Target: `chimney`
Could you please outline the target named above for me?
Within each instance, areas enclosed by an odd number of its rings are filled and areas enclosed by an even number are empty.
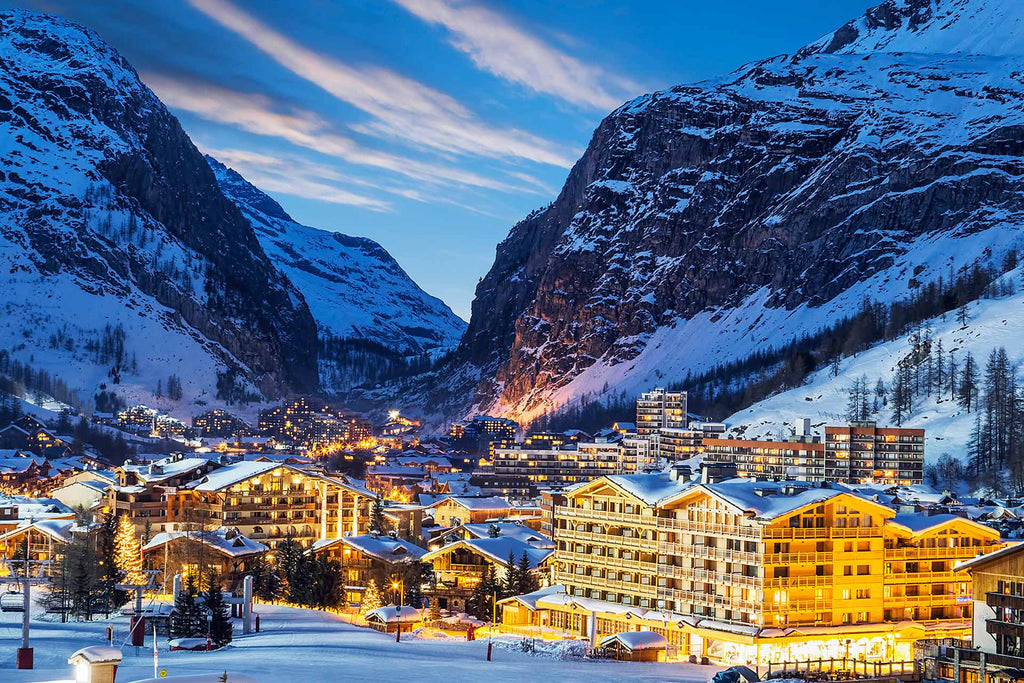
[[[731,463],[708,463],[706,462],[702,464],[700,481],[704,484],[716,483],[737,477],[737,469],[735,464]]]

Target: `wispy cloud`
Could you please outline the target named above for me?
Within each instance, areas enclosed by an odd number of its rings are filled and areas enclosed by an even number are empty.
[[[314,163],[300,157],[289,155],[270,155],[243,149],[210,147],[202,144],[202,150],[241,174],[250,182],[267,192],[275,192],[332,203],[359,207],[373,211],[386,212],[391,210],[390,204],[381,200],[357,194],[340,185],[357,185],[371,188],[375,186],[361,179],[348,177],[327,166]]]
[[[423,182],[445,185],[457,184],[507,192],[532,192],[529,188],[514,185],[455,167],[424,162],[368,148],[352,139],[337,132],[332,124],[316,113],[295,107],[283,107],[264,95],[237,92],[204,82],[180,80],[153,73],[143,75],[144,80],[168,106],[193,113],[207,120],[229,125],[257,135],[280,138],[292,144],[355,164],[379,168]]]
[[[371,66],[357,68],[303,46],[225,0],[189,0],[192,6],[249,42],[288,70],[369,115],[372,119],[353,129],[360,132],[451,153],[476,155],[493,158],[514,158],[563,167],[571,167],[573,155],[558,144],[521,130],[495,127],[483,122],[471,111],[449,95],[384,68]]]
[[[576,105],[605,110],[614,108],[642,89],[638,84],[568,55],[525,31],[506,17],[490,9],[462,0],[393,0],[399,5],[426,22],[444,27],[453,34],[450,42],[457,49],[467,54],[480,69],[537,92],[554,96]]]

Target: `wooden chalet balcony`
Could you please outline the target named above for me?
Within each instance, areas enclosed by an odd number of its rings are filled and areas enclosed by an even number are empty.
[[[883,533],[883,527],[879,526],[872,527],[849,527],[845,528],[833,527],[815,527],[811,528],[795,527],[769,527],[764,529],[764,538],[768,539],[783,538],[858,538],[881,537]]]
[[[986,600],[987,604],[992,607],[1007,608],[1024,610],[1024,596],[1019,596],[996,592],[986,592]]]
[[[638,559],[628,559],[585,553],[562,551],[557,552],[558,559],[577,563],[586,566],[592,564],[597,564],[614,568],[625,568],[641,570],[647,572],[654,573],[657,569],[658,565],[654,562],[642,561]]]
[[[748,552],[709,546],[659,541],[657,546],[659,555],[697,557],[755,565],[760,564],[763,556],[755,552]]]
[[[1009,622],[996,619],[986,619],[986,631],[990,634],[1012,636],[1018,638],[1024,638],[1024,624],[1016,622]]]
[[[631,524],[653,526],[657,520],[654,516],[631,513],[622,513],[591,509],[574,508],[566,506],[555,506],[555,519],[562,517],[572,519],[580,519],[597,523],[616,521]]]
[[[809,552],[805,553],[766,553],[763,558],[764,565],[831,564],[833,561],[833,553],[829,552]]]
[[[907,583],[918,585],[937,583],[949,583],[959,581],[965,581],[964,575],[956,575],[952,571],[942,572],[929,572],[899,572],[889,573],[884,576],[884,583],[889,584]]]
[[[710,523],[663,517],[658,517],[657,522],[658,529],[672,530],[718,537],[740,537],[750,539],[761,539],[762,527]]]
[[[604,534],[593,532],[576,531],[565,529],[559,529],[557,535],[558,540],[594,543],[604,546],[629,547],[648,550],[653,553],[656,542],[650,539]]]
[[[910,547],[888,548],[884,549],[884,556],[886,560],[912,560],[935,559],[971,559],[977,555],[981,548],[976,546],[963,546],[965,547],[927,548]]]
[[[678,601],[684,604],[693,604],[723,607],[741,611],[754,612],[760,611],[761,607],[760,603],[735,597],[727,597],[701,591],[682,590],[673,588],[659,587],[657,591],[657,598]]]

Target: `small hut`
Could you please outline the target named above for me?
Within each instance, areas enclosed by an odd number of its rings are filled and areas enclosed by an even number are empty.
[[[600,646],[611,652],[616,659],[628,661],[634,661],[655,662],[664,660],[667,649],[667,639],[662,635],[653,631],[631,631],[606,636],[600,641]]]
[[[364,616],[369,626],[381,632],[392,633],[398,630],[400,624],[404,632],[411,630],[414,626],[422,621],[422,614],[420,609],[403,605],[400,610],[395,606],[384,606],[367,612]]]

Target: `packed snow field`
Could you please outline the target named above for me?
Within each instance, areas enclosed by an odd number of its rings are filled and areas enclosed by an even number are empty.
[[[351,625],[332,614],[290,607],[262,605],[257,610],[261,617],[261,633],[237,637],[227,648],[216,652],[167,652],[164,639],[158,665],[172,676],[228,671],[247,675],[263,683],[288,682],[397,680],[406,683],[463,681],[484,678],[490,683],[536,680],[585,681],[685,681],[699,683],[709,680],[719,668],[695,665],[562,660],[550,654],[526,654],[511,649],[511,640],[493,649],[492,662],[486,662],[487,642],[403,636],[402,643],[396,643],[394,636]],[[63,680],[73,678],[72,667],[66,663],[68,656],[83,646],[102,645],[107,621],[54,623],[51,616],[33,614],[32,643],[35,650],[35,670],[15,670],[15,649],[20,643],[21,613],[0,613],[0,680],[11,683]],[[125,657],[116,677],[119,683],[152,677],[153,673],[152,644],[148,636],[146,648],[123,647]],[[123,640],[128,620],[117,617],[114,627]]]

